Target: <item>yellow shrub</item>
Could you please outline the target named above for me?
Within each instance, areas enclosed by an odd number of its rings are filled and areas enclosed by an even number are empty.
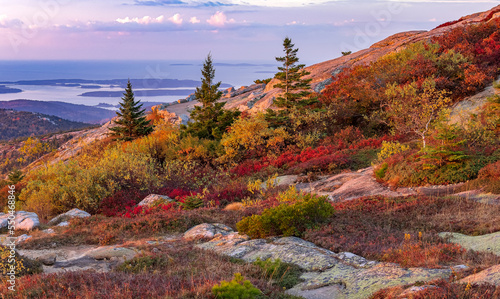
[[[398,142],[392,142],[382,141],[382,146],[380,151],[377,155],[379,161],[382,161],[393,155],[398,153],[403,152],[409,149],[409,146],[407,145],[402,144]]]

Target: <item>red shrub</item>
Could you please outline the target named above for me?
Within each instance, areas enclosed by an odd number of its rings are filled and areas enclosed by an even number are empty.
[[[173,199],[178,199],[183,198],[187,196],[191,196],[195,195],[200,192],[194,191],[192,191],[179,188],[174,188],[164,187],[159,189],[157,193],[161,195],[165,195]]]
[[[241,163],[229,170],[230,173],[238,177],[240,177],[260,172],[263,168],[267,167],[269,164],[264,158],[260,161],[252,160],[248,160]]]
[[[111,217],[116,216],[125,212],[138,203],[145,197],[150,193],[148,192],[143,192],[133,189],[129,189],[127,190],[122,190],[118,191],[114,194],[103,199],[100,204],[99,212],[106,216]]]
[[[455,244],[447,244],[443,243],[435,244],[426,244],[423,242],[406,242],[405,243],[397,248],[387,250],[382,257],[382,261],[397,263],[404,267],[416,267],[435,268],[439,266],[453,261],[458,256],[462,255],[466,250],[459,245]]]
[[[497,161],[497,162],[489,164],[480,170],[478,176],[480,178],[487,178],[500,179],[500,161]]]
[[[217,206],[221,205],[224,206],[231,202],[240,201],[245,198],[251,196],[251,194],[248,190],[247,185],[242,183],[237,184],[233,184],[226,186],[220,190],[216,189],[211,191],[205,195],[204,200],[207,203],[211,202]]]

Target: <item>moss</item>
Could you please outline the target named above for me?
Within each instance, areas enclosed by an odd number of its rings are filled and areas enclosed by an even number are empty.
[[[457,233],[448,233],[444,232],[439,234],[439,236],[445,238],[449,237],[449,241],[458,244],[467,249],[477,251],[491,252],[497,255],[500,255],[500,232],[479,236],[468,236],[463,234]]]

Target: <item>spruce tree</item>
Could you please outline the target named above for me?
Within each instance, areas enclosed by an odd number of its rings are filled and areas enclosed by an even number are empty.
[[[145,109],[141,110],[142,106],[139,100],[135,102],[134,94],[132,90],[132,86],[129,79],[124,95],[120,104],[119,112],[115,112],[119,118],[113,122],[118,125],[117,126],[110,128],[111,136],[114,136],[117,140],[129,141],[139,137],[148,135],[154,130],[149,120],[146,120]]]
[[[276,57],[276,60],[283,63],[283,66],[278,67],[279,72],[275,74],[275,78],[281,82],[274,85],[274,87],[283,89],[284,93],[283,95],[279,97],[274,101],[274,105],[279,108],[291,108],[295,106],[303,107],[311,104],[312,103],[310,99],[308,99],[312,92],[309,84],[312,79],[303,79],[301,78],[311,73],[304,70],[305,64],[297,64],[299,60],[297,56],[298,48],[294,49],[294,45],[290,38],[286,37],[283,42],[285,56],[281,57]]]
[[[202,83],[201,87],[197,87],[195,93],[195,98],[203,105],[194,107],[190,114],[190,121],[187,126],[180,127],[191,135],[201,138],[221,140],[222,135],[240,113],[239,111],[233,111],[224,109],[225,102],[218,102],[223,94],[219,89],[221,82],[214,83],[215,73],[215,69],[213,65],[212,59],[209,53],[202,68]]]
[[[298,64],[299,60],[297,56],[298,48],[294,49],[294,45],[290,38],[286,37],[283,42],[285,56],[274,58],[279,62],[283,62],[282,66],[278,67],[279,72],[275,74],[274,78],[278,79],[280,83],[274,85],[275,88],[280,88],[284,91],[283,95],[274,100],[273,104],[278,108],[278,112],[269,108],[266,112],[266,120],[270,123],[271,127],[285,127],[290,128],[291,125],[290,114],[299,115],[307,112],[306,107],[318,103],[317,97],[311,97],[312,93],[310,83],[312,79],[305,79],[301,78],[309,74],[304,68],[305,64]]]
[[[8,181],[10,185],[14,185],[21,181],[25,176],[23,174],[20,169],[16,169],[14,170],[8,174]]]

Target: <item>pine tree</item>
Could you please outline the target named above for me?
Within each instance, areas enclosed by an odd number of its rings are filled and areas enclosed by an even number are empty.
[[[294,50],[294,46],[290,38],[286,37],[283,42],[285,56],[275,58],[278,62],[282,62],[283,66],[278,67],[279,72],[275,74],[274,78],[278,79],[280,83],[274,85],[274,87],[283,89],[284,94],[275,99],[273,103],[277,108],[281,108],[276,111],[271,109],[266,110],[266,120],[270,123],[271,127],[282,127],[291,128],[291,123],[290,114],[298,116],[307,112],[306,107],[318,103],[317,97],[313,97],[310,85],[311,79],[301,79],[310,73],[304,70],[305,64],[298,64],[299,59],[297,56],[298,48]]]
[[[224,132],[233,122],[240,113],[239,111],[233,111],[224,109],[225,102],[218,102],[222,95],[222,93],[219,89],[221,82],[214,83],[215,71],[210,54],[208,54],[202,69],[202,83],[201,87],[197,87],[195,93],[195,98],[203,105],[194,107],[190,114],[191,122],[186,126],[180,127],[191,135],[201,138],[212,139],[221,139]]]
[[[282,67],[278,67],[279,72],[274,75],[276,79],[280,80],[280,83],[274,85],[275,88],[281,88],[284,92],[283,96],[278,97],[274,102],[275,106],[279,108],[290,108],[296,106],[303,107],[312,104],[311,100],[307,98],[312,94],[309,83],[310,83],[312,79],[303,79],[301,78],[311,73],[304,70],[305,64],[297,64],[299,60],[297,56],[298,48],[294,49],[294,45],[290,38],[286,37],[283,42],[285,56],[281,57],[276,57],[276,61],[284,63]]]
[[[25,177],[21,171],[22,170],[16,169],[14,170],[8,174],[8,181],[10,185],[14,185],[18,183],[20,181]]]
[[[119,140],[129,141],[141,136],[145,136],[149,134],[153,131],[153,127],[151,126],[150,121],[146,120],[145,109],[141,109],[143,104],[140,104],[140,100],[135,101],[134,94],[132,90],[132,86],[129,79],[124,95],[120,104],[119,113],[117,110],[116,114],[120,117],[113,122],[118,125],[109,129],[114,137]]]

